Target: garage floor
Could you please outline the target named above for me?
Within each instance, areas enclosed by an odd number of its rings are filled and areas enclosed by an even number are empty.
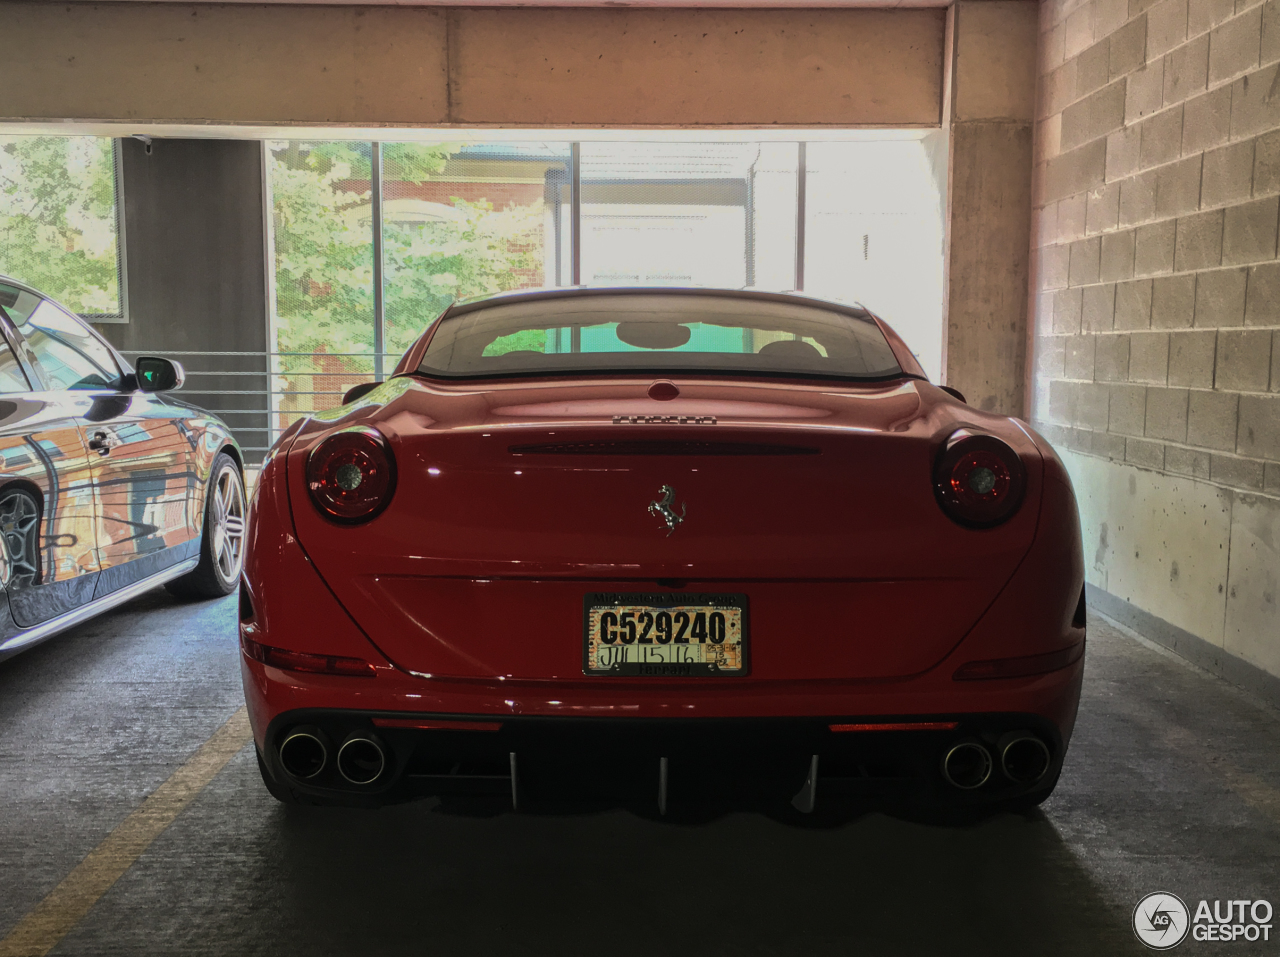
[[[239,723],[221,733],[233,756],[194,797],[170,786],[182,812],[150,842],[135,810],[233,716],[242,705],[235,641],[235,600],[185,606],[160,591],[0,666],[0,954],[43,953],[89,955],[271,955],[496,954],[627,955],[1073,954],[1146,953],[1129,929],[1130,912],[1144,894],[1163,889],[1189,900],[1280,898],[1280,716],[1232,688],[1093,618],[1083,704],[1062,783],[1040,812],[963,826],[936,826],[871,812],[835,828],[804,828],[740,813],[695,827],[657,823],[622,812],[579,816],[470,818],[438,813],[431,801],[372,812],[281,807],[262,789],[251,746],[236,748]],[[58,940],[57,907],[37,907],[112,832],[111,850],[124,874],[97,890],[83,865],[61,891],[61,914],[88,912]],[[1280,944],[1197,943],[1188,938],[1179,953],[1275,953]],[[119,827],[125,820],[141,838],[131,851]]]

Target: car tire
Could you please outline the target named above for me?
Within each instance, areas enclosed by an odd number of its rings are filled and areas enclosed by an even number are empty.
[[[168,583],[166,587],[172,594],[184,598],[221,598],[237,589],[243,561],[246,504],[242,474],[236,461],[226,452],[220,452],[215,458],[209,476],[198,565],[189,573]]]

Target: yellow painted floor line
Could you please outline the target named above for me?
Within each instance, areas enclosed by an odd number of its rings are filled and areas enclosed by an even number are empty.
[[[86,915],[91,908],[252,737],[245,707],[240,709],[147,799],[121,823],[0,942],[0,957],[43,957]]]

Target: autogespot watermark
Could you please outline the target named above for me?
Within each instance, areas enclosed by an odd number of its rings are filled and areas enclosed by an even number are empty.
[[[1200,901],[1193,915],[1181,898],[1169,892],[1156,892],[1143,897],[1134,909],[1132,921],[1135,934],[1144,945],[1155,950],[1169,950],[1181,943],[1189,935],[1197,941],[1269,941],[1272,925],[1273,907],[1267,900],[1226,900]]]

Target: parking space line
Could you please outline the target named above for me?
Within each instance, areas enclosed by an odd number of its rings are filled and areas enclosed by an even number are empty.
[[[122,822],[0,942],[0,957],[43,957],[86,915],[91,908],[203,789],[252,738],[246,709],[242,707],[199,748],[198,750]]]

